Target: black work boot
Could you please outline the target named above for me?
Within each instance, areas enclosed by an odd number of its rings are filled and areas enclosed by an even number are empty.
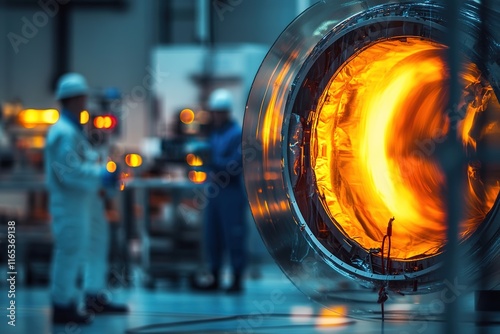
[[[233,275],[233,279],[232,283],[228,289],[226,289],[226,292],[229,293],[241,293],[243,290],[242,279],[242,275],[239,273],[237,273]]]
[[[87,294],[85,298],[85,308],[88,313],[92,315],[108,314],[113,313],[122,313],[120,314],[128,313],[128,306],[124,304],[115,304],[110,301],[104,294]]]
[[[55,324],[65,324],[72,323],[86,325],[84,324],[89,324],[92,322],[88,314],[79,312],[77,307],[75,303],[72,303],[68,305],[62,305],[54,303],[52,305],[52,322]]]

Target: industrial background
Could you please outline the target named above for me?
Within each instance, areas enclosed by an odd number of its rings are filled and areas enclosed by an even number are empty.
[[[8,313],[2,311],[0,333],[66,333],[68,329],[51,325],[49,286],[53,241],[43,165],[46,133],[59,117],[58,104],[54,97],[57,80],[63,73],[76,72],[84,75],[90,87],[89,106],[79,121],[89,127],[90,137],[101,150],[108,152],[107,171],[119,169],[122,177],[117,196],[106,201],[106,216],[110,227],[109,292],[115,299],[128,305],[131,312],[125,315],[97,317],[91,325],[77,328],[82,333],[275,333],[279,332],[298,333],[334,332],[351,333],[436,333],[450,330],[450,305],[439,294],[408,297],[396,290],[385,305],[387,320],[383,322],[385,300],[380,303],[381,289],[362,287],[354,280],[308,283],[308,279],[329,276],[322,265],[322,254],[313,252],[310,240],[297,237],[297,231],[271,224],[262,241],[249,208],[244,214],[248,229],[248,265],[245,275],[245,289],[242,294],[210,293],[194,289],[195,281],[209,279],[203,232],[205,199],[202,194],[207,177],[203,167],[210,148],[207,141],[211,128],[208,106],[210,93],[220,87],[230,91],[234,99],[234,119],[242,127],[252,86],[262,87],[257,73],[268,52],[288,25],[318,0],[0,0],[0,131],[0,277],[8,276],[7,221],[16,221],[16,327],[7,325]],[[499,331],[498,300],[488,297],[478,315],[476,287],[471,290],[455,282],[449,290],[457,297],[463,294],[464,332],[493,333]],[[282,40],[299,43],[299,36],[314,29],[306,24],[303,29],[285,31]],[[0,310],[8,307],[9,285],[1,280]],[[488,218],[497,215],[499,182],[497,177],[493,193],[495,197]],[[289,52],[286,45],[278,44],[271,55],[277,58]],[[495,98],[494,116],[492,131],[498,128],[498,102]],[[348,1],[365,10],[371,1]],[[273,166],[280,170],[289,166],[279,158]],[[264,203],[270,213],[282,203]],[[492,236],[498,237],[497,218],[492,224]],[[340,22],[333,19],[324,23],[325,30]],[[293,254],[281,254],[288,241]],[[354,250],[345,256],[354,262],[358,260]],[[247,166],[255,167],[255,175],[264,170],[250,161]],[[223,281],[230,281],[229,269],[224,270]],[[262,177],[270,184],[273,177],[270,172]],[[493,275],[494,289],[498,289],[498,274]],[[291,134],[297,124],[287,119]],[[283,88],[283,77],[272,83]],[[286,242],[273,234],[280,230]],[[318,224],[317,236],[326,225]],[[286,260],[297,266],[285,268]],[[289,155],[299,154],[290,146]],[[272,129],[263,121],[262,129]],[[263,193],[275,191],[271,185]],[[291,84],[283,90],[292,90]]]

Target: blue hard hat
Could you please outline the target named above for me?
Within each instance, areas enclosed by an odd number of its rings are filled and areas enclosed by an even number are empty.
[[[77,73],[67,73],[60,77],[57,87],[56,94],[56,99],[60,100],[77,96],[88,95],[89,89],[86,81],[84,77]]]
[[[209,98],[208,105],[209,111],[217,112],[220,111],[231,111],[233,108],[233,99],[231,94],[228,90],[224,89],[218,89],[211,93]]]

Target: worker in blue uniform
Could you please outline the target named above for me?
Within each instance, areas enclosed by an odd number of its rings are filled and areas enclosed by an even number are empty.
[[[49,210],[52,220],[52,232],[54,240],[51,280],[51,294],[53,310],[52,319],[54,323],[73,323],[82,324],[90,322],[88,314],[79,312],[78,305],[80,300],[77,285],[77,278],[86,261],[103,262],[108,258],[88,258],[89,247],[100,247],[91,241],[92,231],[92,206],[104,187],[113,187],[118,181],[116,174],[107,172],[104,164],[99,162],[97,154],[92,148],[80,124],[80,114],[85,108],[89,89],[83,76],[70,72],[59,79],[55,98],[61,103],[62,108],[59,119],[49,130],[46,141],[45,156],[45,168],[47,187],[49,195]],[[124,312],[126,308],[114,305],[101,298],[99,307],[101,313],[108,311]],[[95,275],[104,274],[96,270]],[[103,267],[97,264],[96,269]]]
[[[213,282],[203,289],[208,290],[218,290],[220,286],[220,274],[223,264],[223,258],[226,252],[229,256],[232,273],[232,282],[226,290],[228,292],[239,292],[243,290],[242,280],[247,260],[247,247],[246,243],[245,214],[246,200],[242,176],[241,131],[241,127],[231,119],[231,112],[233,108],[233,101],[231,93],[224,89],[218,89],[210,95],[208,106],[212,116],[214,129],[210,136],[211,153],[208,169],[208,182],[211,189],[206,210],[205,232],[205,243],[211,271],[214,278]]]

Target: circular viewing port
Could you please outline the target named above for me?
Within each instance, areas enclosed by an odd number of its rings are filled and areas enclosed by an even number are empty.
[[[312,123],[311,150],[311,165],[316,181],[318,196],[329,217],[346,236],[367,250],[379,248],[386,233],[389,218],[395,217],[390,256],[404,261],[439,254],[445,245],[447,224],[445,197],[446,191],[445,175],[440,166],[440,148],[447,139],[451,127],[457,127],[468,162],[468,169],[463,171],[463,181],[468,185],[463,192],[464,212],[460,228],[462,240],[473,233],[484,220],[498,196],[500,175],[494,175],[477,157],[477,145],[483,145],[486,137],[500,136],[500,117],[498,101],[491,86],[482,76],[476,65],[469,62],[461,73],[463,95],[456,109],[456,119],[448,118],[449,79],[444,45],[426,39],[411,37],[402,37],[372,44],[348,60],[329,82],[320,98]]]
[[[320,301],[339,298],[339,282],[350,281],[364,287],[384,287],[405,294],[435,293],[443,288],[442,266],[447,232],[446,178],[441,166],[450,158],[442,148],[449,139],[459,139],[465,163],[458,182],[462,183],[460,236],[461,268],[471,282],[477,281],[484,268],[498,274],[498,239],[500,235],[499,194],[500,164],[484,158],[499,156],[500,152],[499,56],[500,20],[492,20],[488,34],[482,34],[478,2],[468,1],[460,13],[460,47],[463,65],[459,75],[462,90],[459,104],[448,110],[450,73],[446,60],[448,34],[444,1],[416,2],[375,0],[343,3],[339,1],[319,2],[301,15],[284,31],[265,58],[252,86],[244,119],[242,148],[246,189],[253,216],[266,247],[289,278],[305,293]],[[392,237],[383,245],[389,221],[393,216]],[[478,40],[483,41],[489,54],[481,53]],[[492,16],[500,12],[496,4]],[[455,132],[459,138],[448,138]],[[479,267],[477,254],[482,254]]]

